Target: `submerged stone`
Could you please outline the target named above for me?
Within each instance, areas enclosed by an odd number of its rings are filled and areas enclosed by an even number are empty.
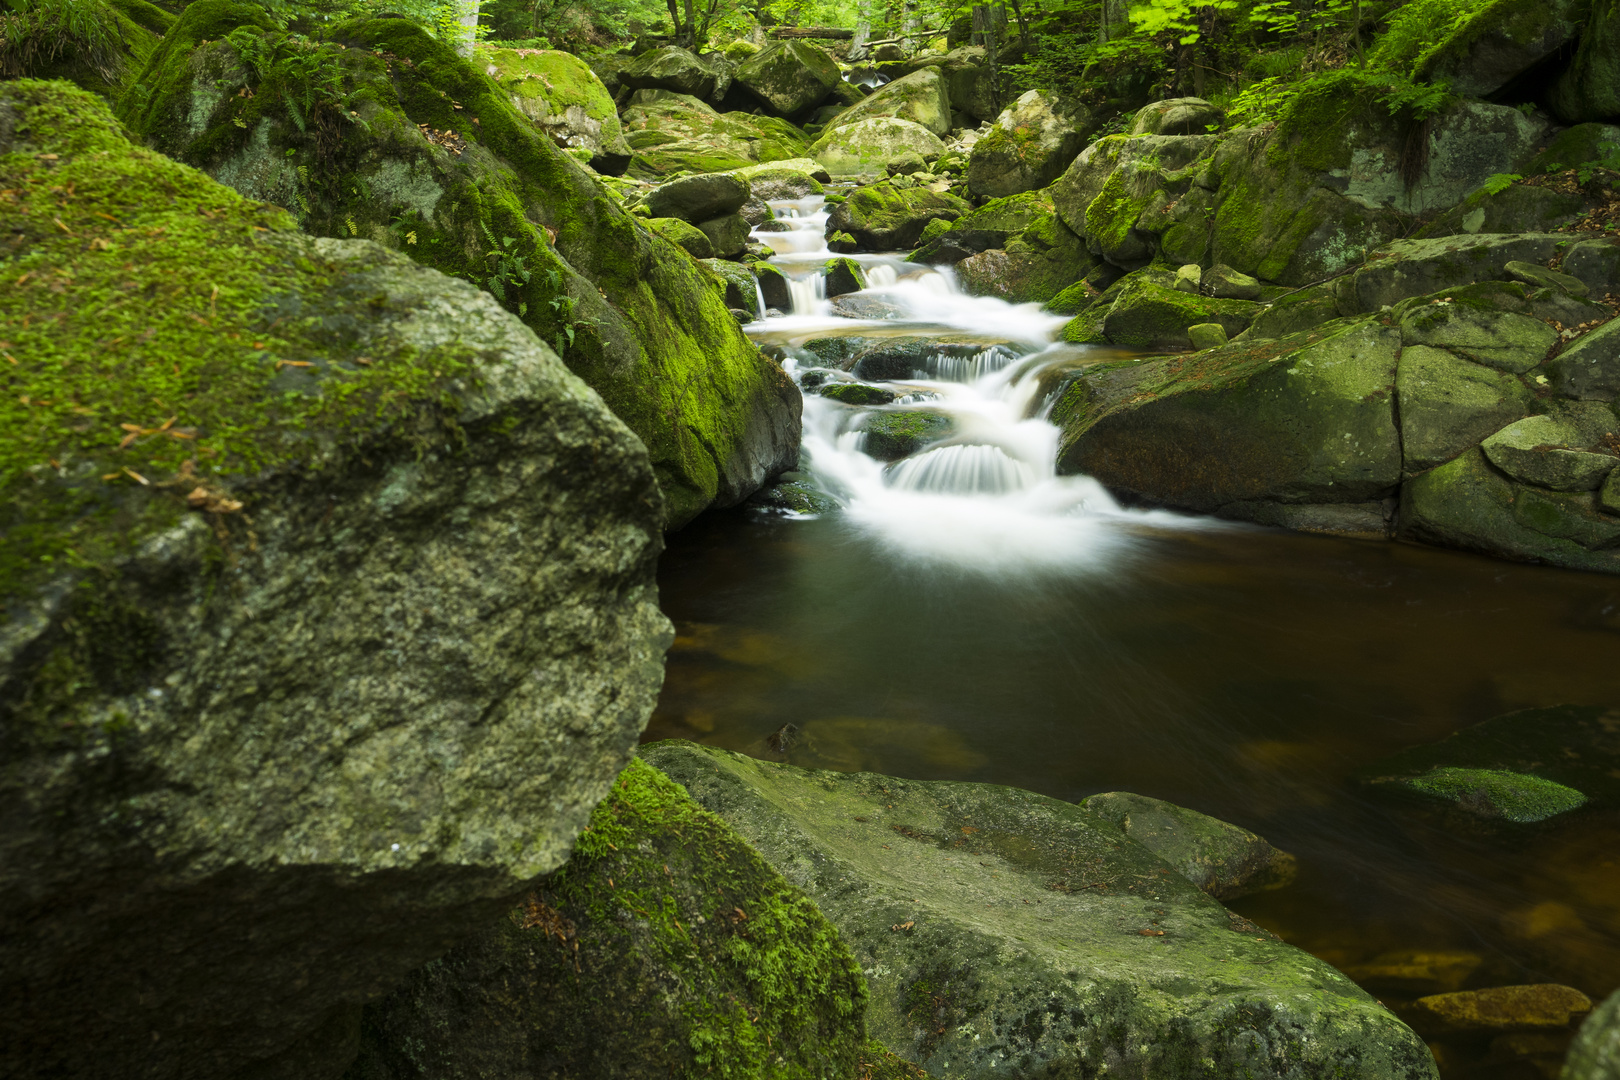
[[[1367,962],[1345,968],[1346,973],[1362,985],[1376,991],[1386,991],[1407,995],[1422,995],[1455,992],[1485,963],[1483,957],[1474,952],[1458,950],[1430,950],[1418,949],[1382,953]]]
[[[1405,1012],[1411,1023],[1424,1034],[1478,1034],[1508,1031],[1529,1031],[1567,1028],[1591,1012],[1592,1002],[1586,995],[1571,987],[1555,984],[1533,984],[1497,987],[1435,995],[1419,999]]]
[[[1482,818],[1498,818],[1519,823],[1537,822],[1577,809],[1588,801],[1579,791],[1543,778],[1500,770],[1440,767],[1418,776],[1374,783],[1390,783],[1420,795],[1452,803],[1469,813]]]
[[[951,434],[956,426],[952,418],[943,414],[911,409],[872,413],[859,424],[863,435],[861,450],[874,459],[885,462],[896,461],[915,454]]]
[[[1142,1079],[1203,1074],[1281,1077],[1318,1073],[1353,1078],[1432,1078],[1434,1060],[1413,1033],[1343,975],[1305,953],[1252,930],[1110,822],[1079,806],[1004,787],[805,770],[686,743],[664,742],[642,748],[644,758],[687,787],[697,801],[726,820],[790,880],[806,890],[848,941],[872,988],[867,1027],[881,1042],[938,1076],[1006,1077],[1010,1061],[1025,1073],[1089,1073],[1107,1062],[1109,1075]]]

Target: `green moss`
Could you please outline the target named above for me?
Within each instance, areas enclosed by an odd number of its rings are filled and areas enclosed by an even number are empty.
[[[198,485],[219,487],[285,463],[311,461],[344,431],[410,415],[467,365],[451,353],[372,366],[329,336],[304,306],[330,286],[332,274],[305,259],[290,267],[282,237],[294,228],[283,212],[245,199],[193,169],[131,145],[100,99],[66,84],[24,80],[0,85],[18,120],[12,150],[0,159],[0,337],[0,536],[0,591],[19,595],[60,568],[107,565],[141,539],[170,526],[186,511],[185,496]]]
[[[1089,308],[1096,298],[1096,294],[1087,282],[1079,281],[1065,288],[1061,291],[1046,304],[1046,309],[1054,314],[1074,316]]]
[[[617,115],[611,96],[586,63],[568,53],[550,50],[514,49],[480,47],[476,52],[476,59],[495,69],[492,77],[515,94],[544,101],[552,113],[560,112],[570,104],[579,104],[589,118],[601,121],[611,119],[617,131]]]
[[[130,84],[131,74],[140,71],[175,17],[142,0],[36,0],[29,9],[0,15],[0,78],[65,79],[108,100],[116,100]]]
[[[1481,816],[1502,818],[1519,823],[1537,822],[1580,807],[1587,802],[1586,796],[1577,790],[1540,777],[1500,770],[1471,768],[1439,767],[1421,776],[1401,781],[1402,785],[1420,794],[1452,801]]]
[[[1102,188],[1085,210],[1086,234],[1100,244],[1106,252],[1124,248],[1129,233],[1144,209],[1143,202],[1130,196],[1125,169],[1115,169],[1109,175]]]

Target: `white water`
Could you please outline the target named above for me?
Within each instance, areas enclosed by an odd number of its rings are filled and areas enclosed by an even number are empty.
[[[1167,513],[1125,510],[1090,476],[1057,476],[1055,466],[1059,434],[1038,398],[1040,371],[1056,361],[1074,362],[1075,347],[1052,344],[1066,318],[1042,312],[1039,306],[964,295],[949,270],[909,264],[896,255],[857,255],[870,285],[859,295],[884,300],[900,313],[895,320],[856,320],[833,315],[820,269],[833,254],[825,245],[826,210],[820,197],[769,204],[792,231],[754,233],[778,253],[770,260],[789,277],[793,313],[750,325],[750,332],[795,346],[815,338],[884,332],[953,338],[966,333],[985,340],[985,349],[970,357],[940,353],[926,357],[912,379],[881,383],[901,396],[894,404],[877,408],[852,408],[810,391],[805,394],[802,469],[843,506],[843,519],[903,557],[987,573],[1107,569],[1142,541],[1143,527],[1208,527],[1209,522]],[[895,463],[880,462],[862,451],[867,438],[858,426],[872,412],[916,411],[946,414],[955,427],[940,444]],[[784,366],[797,378],[821,363],[805,352]]]

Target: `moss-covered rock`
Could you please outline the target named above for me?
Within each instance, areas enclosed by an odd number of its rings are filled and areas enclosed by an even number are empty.
[[[1232,824],[1174,804],[1128,792],[1111,792],[1089,796],[1080,805],[1119,826],[1130,839],[1148,848],[1204,892],[1222,901],[1289,884],[1297,871],[1297,859],[1277,849],[1257,835]]]
[[[839,296],[860,291],[867,287],[866,275],[858,263],[852,259],[844,257],[828,260],[821,271],[825,281],[825,296],[830,299]]]
[[[1009,240],[1045,219],[1053,218],[1053,204],[1045,191],[1032,191],[990,201],[953,221],[937,219],[925,227],[919,248],[908,257],[908,261],[933,265],[957,263],[973,254],[1004,246]]]
[[[1514,234],[1510,235],[1459,236],[1422,240],[1396,240],[1369,253],[1365,265],[1353,274],[1350,295],[1358,311],[1373,312],[1410,298],[1431,294],[1441,290],[1506,276],[1502,269],[1511,261],[1547,262],[1569,238],[1555,234]]]
[[[936,157],[943,152],[944,145],[934,133],[920,124],[896,117],[873,117],[827,130],[809,147],[808,154],[835,176],[869,176],[882,175],[888,162],[908,153],[916,153],[925,158]]]
[[[1596,490],[1620,461],[1613,451],[1606,447],[1597,451],[1585,449],[1599,432],[1581,430],[1583,425],[1564,417],[1542,414],[1515,421],[1485,439],[1480,446],[1488,461],[1512,479],[1556,491],[1578,492]],[[1618,426],[1610,413],[1604,426],[1612,429]],[[1612,437],[1615,433],[1609,429],[1600,435]]]
[[[474,57],[488,75],[507,91],[515,108],[549,134],[559,146],[582,148],[590,153],[590,164],[597,171],[616,175],[624,172],[630,161],[631,149],[625,139],[612,97],[588,64],[571,54],[552,50],[514,49],[479,47]]]
[[[1426,81],[1444,80],[1456,93],[1470,97],[1488,97],[1537,65],[1549,59],[1578,37],[1591,5],[1585,0],[1553,0],[1547,3],[1530,0],[1490,0],[1454,23],[1439,39],[1428,44],[1412,62],[1414,78]]]
[[[113,102],[133,85],[133,77],[142,70],[161,37],[174,22],[174,16],[145,0],[81,0],[75,3],[9,4],[10,11],[0,15],[5,30],[0,33],[0,79],[63,79]]]
[[[818,487],[813,477],[803,473],[789,471],[781,475],[774,484],[762,489],[750,499],[750,505],[772,510],[811,515],[816,515],[836,512],[840,505]]]
[[[739,214],[726,214],[697,223],[697,227],[708,239],[716,256],[726,258],[740,255],[746,247],[751,227],[745,218]]]
[[[1253,516],[1252,504],[1356,503],[1388,497],[1400,482],[1401,452],[1393,405],[1399,332],[1372,320],[1328,325],[1283,341],[1233,344],[1203,353],[1100,364],[1080,372],[1059,398],[1052,415],[1062,428],[1058,465],[1060,472],[1091,474],[1111,489],[1159,504]]]
[[[662,90],[706,100],[718,100],[723,97],[732,80],[731,67],[717,56],[701,57],[674,44],[649,50],[636,57],[619,71],[620,84],[635,90]]]
[[[1188,231],[1197,234],[1197,256],[1208,243],[1207,196],[1195,183],[1219,143],[1210,136],[1110,136],[1087,147],[1050,190],[1057,213],[1072,230],[1087,239],[1092,249],[1114,264],[1129,269],[1149,263],[1172,230],[1181,225],[1177,238],[1183,247],[1189,243]],[[1200,260],[1177,257],[1179,262]]]
[[[1509,374],[1479,365],[1439,348],[1409,344],[1402,350],[1396,381],[1405,472],[1413,475],[1450,460],[1510,423],[1528,415],[1536,398],[1522,381]]]
[[[1185,97],[1157,101],[1144,106],[1134,114],[1131,135],[1202,135],[1211,133],[1224,123],[1224,115],[1220,109],[1207,101],[1197,97]]]
[[[1527,315],[1498,310],[1467,297],[1435,296],[1426,303],[1420,302],[1407,307],[1400,321],[1403,342],[1408,345],[1434,346],[1451,350],[1475,362],[1510,373],[1521,374],[1541,364],[1559,340],[1558,332],[1546,323]]]
[[[861,249],[872,251],[909,250],[920,241],[925,226],[935,218],[953,222],[972,210],[971,204],[957,197],[925,188],[898,188],[889,180],[857,189],[845,202],[835,207],[829,216],[826,230],[828,235],[841,232],[850,235]]]
[[[1251,301],[1213,299],[1162,285],[1151,279],[1144,278],[1133,282],[1119,293],[1103,320],[1103,332],[1108,343],[1146,350],[1184,349],[1193,347],[1188,331],[1193,324],[1220,323],[1228,336],[1234,336],[1247,329],[1261,306]]]
[[[1594,121],[1613,122],[1620,117],[1620,5],[1613,0],[1592,0],[1590,12],[1581,28],[1577,52],[1552,88],[1549,97],[1553,113],[1564,123],[1575,124]]]
[[[970,191],[976,196],[998,198],[1046,188],[1062,176],[1098,125],[1087,108],[1057,95],[1031,89],[997,117],[990,131],[973,143],[966,174]]]
[[[718,258],[703,260],[703,265],[718,276],[724,283],[725,302],[728,309],[746,311],[753,320],[765,318],[765,311],[761,309],[760,296],[761,290],[754,272],[751,268],[736,262]]]
[[[734,170],[756,164],[802,159],[807,152],[808,140],[804,132],[783,119],[733,112],[720,114],[698,98],[665,90],[637,90],[621,117],[627,140],[635,154],[628,172],[642,179],[657,179],[676,172],[707,173]]]
[[[1482,188],[1416,232],[1414,238],[1423,239],[1461,234],[1497,233],[1541,233],[1555,231],[1571,223],[1592,207],[1592,202],[1580,193],[1567,193],[1544,187],[1515,183],[1494,193]]]
[[[763,861],[723,820],[697,806],[680,786],[640,760],[632,761],[593,815],[570,860],[503,919],[418,972],[396,991],[365,1009],[360,1056],[349,1074],[354,1080],[404,1080],[420,1076],[533,1075],[545,1069],[580,1077],[820,1080],[852,1076],[865,1044],[866,986],[848,949],[812,901]]]
[[[648,193],[643,203],[654,217],[676,217],[695,224],[718,216],[739,212],[751,195],[749,182],[731,174],[713,174],[684,177],[661,185]]]
[[[1386,782],[1415,795],[1452,804],[1476,817],[1501,819],[1522,824],[1539,822],[1579,808],[1588,801],[1584,793],[1543,778],[1501,770],[1439,767],[1421,775]]]
[[[0,1014],[7,1069],[25,1075],[91,1075],[123,1060],[157,1076],[335,1077],[361,1004],[499,913],[537,876],[555,869],[629,754],[657,693],[669,628],[655,602],[662,501],[643,445],[558,358],[492,296],[368,241],[307,238],[281,210],[245,198],[194,169],[132,144],[101,100],[64,82],[0,82],[0,323],[6,327],[0,408],[0,731],[0,846],[0,995],[30,1004]]]
[[[921,126],[936,136],[943,136],[951,130],[950,104],[946,82],[936,69],[929,67],[887,83],[871,95],[840,113],[828,126],[829,132],[864,121],[883,118],[902,120]]]
[[[363,19],[334,27],[327,45],[300,45],[261,28],[262,9],[230,0],[201,0],[191,5],[154,55],[143,80],[154,88],[145,103],[125,103],[122,118],[154,146],[209,172],[247,195],[294,209],[310,233],[370,238],[491,291],[554,347],[648,446],[665,492],[671,527],[679,526],[708,505],[733,505],[797,457],[799,396],[789,380],[740,333],[711,275],[624,211],[616,199],[511,105],[510,96],[478,67],[404,18]],[[343,89],[334,97],[310,90],[311,70]],[[306,93],[315,94],[302,127],[296,122]]]
[[[1547,375],[1556,391],[1564,396],[1588,400],[1611,401],[1620,393],[1620,320],[1612,320],[1579,338],[1545,366]]]
[[[931,444],[949,436],[954,429],[954,423],[948,415],[915,409],[871,413],[861,422],[859,428],[863,435],[860,449],[869,456],[881,461],[896,461],[920,452]]]
[[[824,49],[800,38],[770,43],[742,62],[735,72],[736,82],[777,114],[785,117],[804,113],[822,102],[843,79],[837,61]]]
[[[1587,287],[1589,296],[1601,299],[1607,295],[1620,295],[1620,243],[1612,239],[1592,239],[1579,242],[1568,249],[1562,264],[1563,271],[1581,280]]]
[[[682,219],[670,217],[671,218],[653,218],[646,220],[645,224],[649,230],[675,244],[696,259],[704,260],[713,258],[715,254],[713,246],[707,235],[696,226]]]
[[[1586,1018],[1569,1050],[1563,1073],[1565,1080],[1604,1080],[1620,1073],[1620,990],[1611,995]]]
[[[848,941],[871,986],[868,1029],[886,1045],[939,1076],[982,1078],[1027,1074],[1088,1075],[1106,1061],[1110,1077],[1337,1075],[1358,1078],[1433,1078],[1434,1061],[1416,1036],[1344,976],[1306,954],[1248,928],[1115,825],[1082,807],[1005,787],[802,770],[688,743],[665,742],[642,748],[642,756],[685,785],[699,803],[724,818],[789,879],[807,891]]]
[[[860,382],[844,381],[829,381],[818,387],[816,391],[819,395],[847,405],[864,406],[887,405],[895,401],[898,395],[888,388]]]
[[[945,83],[951,110],[977,121],[991,121],[1002,112],[1003,101],[997,84],[996,71],[989,63],[984,47],[968,45],[954,48],[944,54],[928,52],[908,62],[902,69],[908,75],[925,69],[936,70]]]

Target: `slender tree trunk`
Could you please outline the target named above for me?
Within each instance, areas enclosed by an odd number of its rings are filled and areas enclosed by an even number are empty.
[[[915,49],[916,45],[915,37],[921,29],[921,21],[916,0],[906,0],[903,11],[902,36],[901,46],[904,51],[909,54]]]
[[[679,43],[690,49],[696,49],[695,32],[696,20],[694,14],[693,0],[684,0],[685,22],[679,37]]]
[[[463,57],[471,57],[476,40],[480,5],[479,0],[464,0],[464,4],[459,22],[461,29],[456,46],[456,52]]]
[[[850,61],[858,61],[866,59],[869,51],[867,43],[871,35],[871,0],[860,0],[857,25],[852,43],[847,55]]]

